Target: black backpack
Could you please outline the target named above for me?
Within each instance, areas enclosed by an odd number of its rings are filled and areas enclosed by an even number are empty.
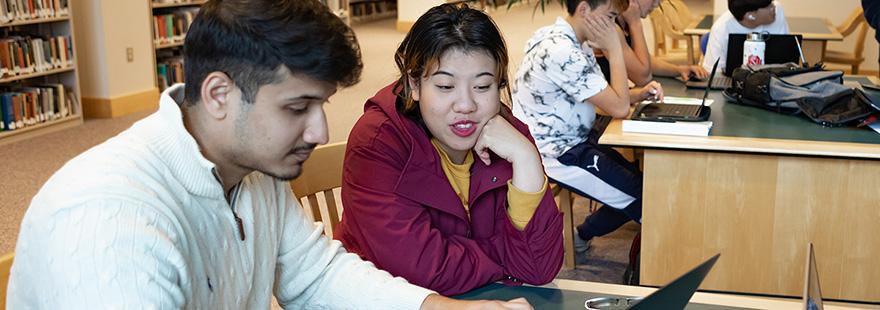
[[[854,89],[843,86],[843,71],[826,71],[821,64],[808,67],[802,67],[792,63],[779,65],[769,65],[745,68],[735,68],[732,74],[732,86],[724,91],[724,96],[729,100],[739,104],[757,107],[785,114],[796,115],[801,114],[819,124],[831,127],[844,126],[857,124],[877,112],[870,103],[871,101],[861,89]]]

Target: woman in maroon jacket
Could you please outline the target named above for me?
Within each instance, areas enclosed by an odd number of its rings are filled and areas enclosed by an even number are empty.
[[[543,284],[554,279],[562,263],[562,219],[547,185],[539,154],[524,124],[514,118],[500,100],[501,88],[509,94],[507,74],[508,57],[503,39],[491,19],[482,12],[459,5],[445,4],[431,9],[416,22],[398,49],[395,58],[401,76],[399,80],[381,90],[365,104],[364,114],[355,125],[348,140],[342,186],[343,218],[334,236],[348,249],[393,274],[446,295],[459,294],[492,282]]]

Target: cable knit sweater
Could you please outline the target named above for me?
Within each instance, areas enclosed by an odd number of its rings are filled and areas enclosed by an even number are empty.
[[[177,102],[181,102],[183,86],[178,84],[162,94],[159,111],[136,123],[130,129],[74,158],[49,179],[32,201],[22,224],[9,286],[7,305],[15,309],[269,309],[272,292],[285,309],[417,309],[431,291],[411,285],[346,252],[339,243],[322,236],[322,228],[307,219],[292,194],[287,183],[256,172],[245,177],[239,186],[239,193],[231,205],[226,201],[222,187],[212,173],[215,165],[202,156],[195,140],[185,129]],[[232,210],[243,220],[245,240],[241,240]]]

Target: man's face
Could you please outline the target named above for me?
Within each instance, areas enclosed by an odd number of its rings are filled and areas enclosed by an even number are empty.
[[[585,2],[581,2],[581,5],[585,6],[585,19],[606,19],[612,22],[616,19],[619,13],[613,6],[610,0],[609,0],[602,4],[601,4],[594,9],[590,9],[589,5]]]
[[[228,153],[232,155],[230,159],[235,165],[250,170],[255,170],[283,180],[292,180],[301,174],[302,163],[306,160],[317,145],[328,143],[328,130],[323,105],[336,90],[335,84],[318,81],[301,74],[292,74],[285,68],[281,68],[277,74],[284,77],[280,82],[263,85],[258,90],[253,103],[242,102],[240,90],[235,90],[230,97],[238,99],[237,109],[233,105],[234,137],[230,137]]]

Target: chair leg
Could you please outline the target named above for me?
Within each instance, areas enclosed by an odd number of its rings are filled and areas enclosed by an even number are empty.
[[[564,261],[563,268],[566,270],[570,270],[575,268],[574,236],[573,208],[572,193],[563,189],[559,194],[559,207],[564,216],[563,220],[564,254]]]
[[[852,65],[851,70],[852,70],[851,74],[853,75],[857,75],[858,74],[860,65],[858,64],[854,64],[856,65]]]

